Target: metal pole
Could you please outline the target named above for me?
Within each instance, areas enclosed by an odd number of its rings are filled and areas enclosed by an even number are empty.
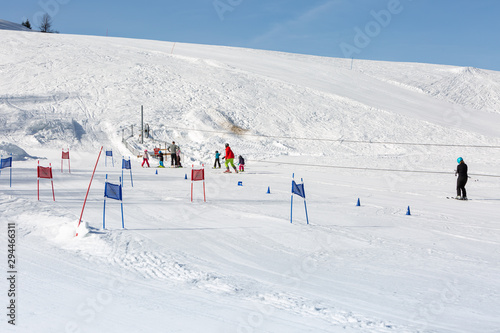
[[[144,140],[143,141],[144,137],[144,133],[143,116],[143,107],[141,104],[141,144],[143,144]]]

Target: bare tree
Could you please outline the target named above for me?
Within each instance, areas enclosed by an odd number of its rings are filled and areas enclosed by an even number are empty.
[[[45,13],[42,18],[41,21],[39,28],[41,32],[50,33],[53,31],[51,29],[52,25],[52,20],[50,16],[46,13]]]

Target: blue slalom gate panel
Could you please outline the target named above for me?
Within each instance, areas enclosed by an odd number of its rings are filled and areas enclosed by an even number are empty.
[[[112,184],[107,182],[106,181],[105,192],[104,196],[109,198],[121,201],[122,199],[122,189],[121,185]]]
[[[0,161],[0,169],[6,168],[8,167],[12,167],[12,157],[7,157],[9,158],[2,158]]]
[[[122,159],[122,169],[131,169],[131,161],[129,160]]]
[[[292,193],[296,194],[303,198],[305,198],[304,184],[298,184],[294,181],[292,181]]]

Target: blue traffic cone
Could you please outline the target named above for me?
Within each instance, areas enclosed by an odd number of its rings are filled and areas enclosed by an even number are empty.
[[[360,199],[358,198],[356,206],[360,206]]]
[[[267,194],[270,194],[270,187],[268,186]]]
[[[158,170],[154,170],[156,171],[155,174],[157,175],[158,174]]]
[[[411,215],[410,211],[410,207],[408,206],[407,210],[406,215]]]

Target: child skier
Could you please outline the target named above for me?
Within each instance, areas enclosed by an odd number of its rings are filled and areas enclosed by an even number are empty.
[[[159,166],[160,168],[164,168],[164,155],[161,150],[158,152],[159,156]]]
[[[148,164],[147,165],[147,167],[150,167],[149,163],[148,159],[149,161],[149,155],[147,149],[145,149],[144,152],[143,157],[143,161],[141,167],[144,167],[144,163]]]
[[[226,171],[223,172],[226,173],[231,173],[230,168],[229,170],[229,165],[231,165],[236,173],[238,173],[238,171],[235,166],[233,161],[234,159],[234,154],[229,146],[229,145],[227,142],[225,145],[225,156],[222,158],[225,159],[225,163]]]
[[[179,146],[177,147],[176,156],[176,167],[182,168],[181,159],[181,155],[180,157],[181,151],[181,150]]]
[[[217,151],[215,151],[215,160],[213,168],[215,169],[218,164],[218,168],[221,168],[220,160],[220,156],[221,154]]]
[[[244,167],[245,163],[244,159],[240,154],[239,156],[239,170],[240,172],[244,172]]]

